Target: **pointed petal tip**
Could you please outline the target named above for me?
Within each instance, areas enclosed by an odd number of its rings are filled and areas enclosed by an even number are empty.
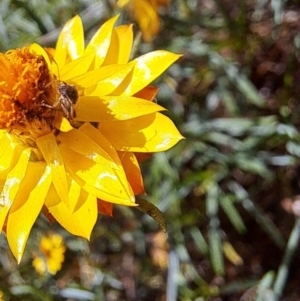
[[[186,140],[186,138],[180,134],[179,141],[184,140]]]
[[[19,265],[21,263],[22,255],[20,255],[16,257],[17,263]]]
[[[183,54],[173,53],[175,56],[175,58],[176,56],[178,60],[180,58],[183,57]]]

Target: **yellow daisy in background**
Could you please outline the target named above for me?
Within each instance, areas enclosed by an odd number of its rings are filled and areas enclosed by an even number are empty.
[[[169,4],[169,0],[118,0],[117,7],[122,8],[126,8],[133,16],[133,17],[137,22],[140,28],[145,42],[151,42],[153,38],[157,35],[160,29],[160,18],[158,12],[160,7],[167,7]]]
[[[54,275],[60,270],[64,261],[64,254],[66,249],[63,238],[61,235],[53,233],[42,237],[39,244],[39,248],[40,254],[35,256],[33,260],[32,264],[35,269],[39,274],[44,275],[48,273]]]
[[[86,47],[84,45],[84,33],[81,18],[77,16],[67,22],[62,30],[57,42],[56,49],[46,49],[36,44],[0,54],[0,192],[0,226],[6,233],[9,245],[15,257],[20,261],[31,229],[41,210],[50,218],[56,220],[69,232],[89,239],[97,218],[98,212],[111,215],[113,204],[135,206],[135,195],[144,193],[143,182],[136,153],[149,153],[167,150],[183,138],[170,119],[160,113],[165,109],[152,101],[158,89],[148,85],[181,56],[165,51],[155,51],[129,61],[133,40],[132,25],[114,27],[117,17],[112,18],[100,27]]]

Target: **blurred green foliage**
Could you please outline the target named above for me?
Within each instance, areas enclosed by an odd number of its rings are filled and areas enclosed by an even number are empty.
[[[147,194],[146,200],[156,205],[164,214],[168,227],[168,240],[156,222],[146,214],[130,208],[116,207],[113,218],[100,217],[90,243],[66,233],[56,224],[50,225],[41,217],[32,233],[22,264],[17,266],[8,249],[6,239],[1,235],[0,281],[5,300],[183,300],[242,300],[296,300],[300,298],[298,265],[300,257],[297,253],[300,231],[297,205],[300,146],[299,123],[300,108],[298,104],[299,92],[300,4],[296,1],[271,0],[241,1],[211,0],[172,0],[168,10],[162,11],[163,29],[151,44],[136,43],[136,54],[156,49],[166,49],[183,54],[182,59],[167,72],[157,83],[160,87],[158,102],[169,109],[167,113],[177,125],[186,139],[168,152],[156,154],[143,167]],[[88,36],[102,22],[118,12],[114,1],[62,0],[45,1],[1,0],[0,5],[0,47],[2,51],[36,41],[46,46],[54,46],[60,27],[75,14],[81,14]],[[63,269],[55,276],[38,276],[31,266],[32,255],[37,249],[37,237],[49,230],[60,232],[65,238],[68,249]],[[130,22],[131,16],[121,11],[122,22]]]

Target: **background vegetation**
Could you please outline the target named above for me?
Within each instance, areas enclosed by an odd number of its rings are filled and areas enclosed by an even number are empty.
[[[64,232],[58,224],[51,225],[41,217],[31,235],[24,258],[18,267],[10,252],[3,234],[0,239],[0,288],[3,293],[3,300],[137,300],[151,301],[258,300],[300,300],[300,255],[298,244],[300,234],[299,163],[300,149],[299,120],[300,70],[299,66],[300,30],[300,3],[296,0],[259,0],[239,1],[217,0],[171,0],[169,7],[161,10],[162,29],[152,43],[144,43],[138,33],[135,55],[157,49],[166,49],[183,54],[182,59],[160,78],[158,102],[169,109],[167,113],[177,125],[186,139],[167,153],[157,154],[143,165],[148,200],[160,208],[168,225],[168,238],[153,219],[137,210],[116,206],[113,218],[100,216],[90,242]],[[88,37],[105,20],[117,13],[121,13],[121,23],[133,21],[129,12],[117,10],[114,1],[78,0],[27,1],[23,0],[0,0],[0,48],[1,52],[36,41],[46,46],[54,45],[60,27],[73,15],[81,14]],[[38,250],[39,238],[48,231],[57,232],[64,236],[67,249],[62,269],[54,276],[48,275],[41,276],[32,268],[32,257]]]

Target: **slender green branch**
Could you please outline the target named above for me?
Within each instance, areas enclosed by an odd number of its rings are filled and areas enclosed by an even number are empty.
[[[297,218],[294,226],[289,238],[286,249],[283,259],[282,264],[280,265],[274,285],[274,301],[278,301],[280,298],[284,289],[288,275],[290,265],[293,257],[298,245],[300,237],[300,218]]]

